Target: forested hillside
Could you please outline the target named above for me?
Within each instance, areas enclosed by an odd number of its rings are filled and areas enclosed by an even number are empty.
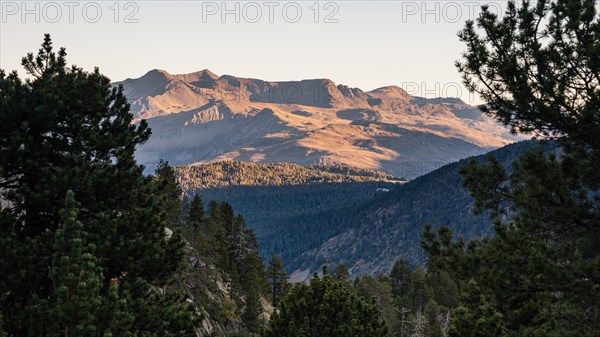
[[[405,184],[392,184],[387,181],[373,182],[315,183],[310,184],[273,186],[236,186],[220,165],[177,168],[179,179],[187,195],[197,192],[206,200],[228,201],[245,215],[249,227],[255,230],[262,249],[261,254],[265,257],[275,254],[281,255],[290,271],[304,271],[304,278],[311,275],[305,269],[316,270],[323,264],[335,264],[345,261],[353,275],[381,271],[389,272],[394,262],[403,256],[416,265],[424,262],[425,256],[418,243],[425,223],[449,226],[466,237],[475,237],[491,234],[491,222],[487,216],[473,214],[471,197],[466,189],[462,187],[459,166],[466,164],[464,160],[446,166]],[[520,142],[492,152],[502,162],[508,164],[511,158],[533,146],[534,142]],[[278,177],[272,167],[286,168],[291,176],[296,168],[304,173],[315,172],[293,164],[277,164],[269,167],[255,164],[241,164],[266,170],[265,176]],[[228,181],[229,186],[222,188],[191,188],[191,186],[211,186],[211,182],[219,179]],[[282,181],[286,178],[275,178],[270,181]],[[304,181],[316,181],[305,176]],[[487,156],[478,156],[479,161]],[[203,172],[194,175],[189,172]]]
[[[231,186],[291,186],[307,184],[357,182],[404,182],[405,180],[380,171],[356,168],[343,165],[316,165],[304,166],[293,163],[270,163],[260,164],[235,161],[223,161],[215,163],[202,165],[179,166],[175,168],[181,185],[187,192],[199,189],[206,189],[221,188]]]
[[[304,254],[295,261],[290,259],[291,267],[298,266],[304,267],[310,262],[313,269],[324,263],[338,263],[343,260],[354,274],[375,273],[379,271],[389,272],[396,261],[401,258],[405,258],[415,265],[420,265],[426,262],[426,255],[419,243],[425,224],[431,224],[435,227],[444,226],[451,228],[453,232],[468,239],[491,235],[493,231],[493,226],[488,214],[474,214],[473,200],[469,192],[462,184],[462,177],[459,170],[473,158],[468,158],[458,162],[450,164],[396,188],[388,193],[382,194],[360,209],[357,214],[349,217],[342,212],[335,215],[336,220],[347,224],[346,229],[325,242],[319,247]],[[532,141],[528,141],[509,145],[488,154],[474,157],[479,162],[485,161],[489,155],[496,157],[500,164],[509,167],[514,157],[540,144]],[[551,144],[541,145],[548,149],[552,148]],[[330,223],[324,223],[320,225],[329,227]]]
[[[261,253],[265,259],[274,254],[280,254],[284,260],[293,259],[306,251],[306,247],[316,247],[336,233],[339,227],[332,225],[314,230],[310,234],[298,239],[298,231],[307,230],[313,226],[319,226],[326,221],[342,226],[335,217],[339,213],[354,212],[376,195],[384,193],[403,181],[382,172],[350,168],[346,166],[312,166],[306,167],[291,163],[256,164],[237,162],[222,162],[207,165],[175,167],[179,182],[187,196],[192,196],[197,192],[205,200],[216,200],[229,202],[246,217],[249,227],[255,229],[261,248]],[[216,188],[205,188],[209,186],[223,186]]]
[[[173,288],[185,294],[194,308],[195,318],[202,322],[196,326],[196,331],[204,335],[218,336],[233,333],[256,333],[267,321],[272,308],[270,304],[270,294],[262,260],[258,254],[259,247],[253,231],[247,228],[243,216],[235,213],[230,204],[211,201],[206,205],[198,195],[181,203],[182,190],[176,181],[174,170],[165,162],[160,162],[154,177],[169,206],[166,213],[170,226],[167,233],[179,234],[185,240],[187,248],[187,257],[182,269],[175,277],[178,281]]]

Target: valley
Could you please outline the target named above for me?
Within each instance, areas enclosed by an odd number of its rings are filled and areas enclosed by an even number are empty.
[[[242,182],[234,178],[244,171],[247,178],[277,176],[281,181],[288,177],[297,177],[308,168],[293,164],[253,164],[233,162],[224,162],[199,166],[175,167],[179,181],[186,195],[199,194],[205,200],[227,201],[244,215],[249,227],[255,230],[264,260],[275,254],[281,256],[295,281],[302,281],[323,265],[335,265],[344,262],[353,276],[383,272],[388,273],[397,260],[406,259],[416,266],[425,263],[425,252],[419,247],[424,224],[431,224],[435,227],[448,226],[457,235],[470,239],[492,234],[492,223],[487,214],[477,215],[473,213],[473,201],[467,190],[462,186],[459,170],[469,159],[465,159],[447,165],[406,183],[393,182],[386,174],[373,175],[367,181],[359,181],[351,174],[342,175],[337,182],[315,179],[315,172],[311,183],[293,184],[278,183],[274,180],[266,181]],[[531,148],[537,146],[535,142],[519,142],[491,152],[507,167],[511,159]],[[483,161],[487,155],[475,157],[477,161]]]
[[[67,22],[57,3],[3,3],[0,74],[0,337],[597,337],[600,330],[600,18],[596,0],[521,1],[494,4],[384,1],[375,4],[362,1],[308,3],[303,12],[298,2],[269,3],[268,21],[257,3],[187,1],[168,6],[158,1],[71,4]],[[31,40],[41,32],[46,32],[37,47]]]

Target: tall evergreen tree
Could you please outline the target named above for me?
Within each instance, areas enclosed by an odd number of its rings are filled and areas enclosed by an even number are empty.
[[[220,209],[220,213],[223,219],[227,238],[230,239],[234,236],[234,223],[235,215],[233,209],[229,203],[225,202],[221,203],[220,203],[219,207]]]
[[[197,193],[192,199],[190,203],[189,212],[187,216],[188,226],[189,227],[193,228],[193,230],[198,230],[203,222],[205,221],[205,213],[204,204],[202,199]]]
[[[392,289],[395,296],[400,296],[406,294],[408,291],[408,287],[411,282],[412,270],[409,261],[405,259],[399,259],[394,265],[390,274],[390,278],[392,283]]]
[[[51,270],[54,296],[53,303],[53,310],[56,315],[54,321],[57,327],[56,335],[65,336],[96,336],[100,335],[97,323],[97,312],[102,302],[100,294],[102,277],[101,270],[97,265],[97,261],[94,255],[95,245],[87,243],[87,234],[83,227],[82,223],[77,220],[78,211],[75,204],[73,191],[68,191],[66,196],[65,207],[61,212],[62,224],[54,235],[54,253]]]
[[[283,262],[281,258],[276,255],[272,255],[266,272],[267,281],[269,282],[271,290],[271,298],[273,307],[278,306],[281,298],[283,298],[288,287],[288,280],[289,276],[286,270]]]
[[[390,279],[381,274],[376,277],[369,275],[360,277],[355,280],[354,288],[358,295],[359,295],[366,299],[374,299],[381,311],[382,317],[388,329],[388,336],[393,337],[399,336],[401,332],[401,323],[400,310],[395,306]]]
[[[228,244],[227,237],[227,226],[226,220],[229,216],[229,214],[223,214],[221,204],[213,200],[208,205],[208,218],[203,227],[204,229],[204,234],[208,241],[208,249],[213,252],[212,257],[222,266],[229,267],[229,257],[227,253],[227,248]]]
[[[128,304],[122,307],[133,319],[129,333],[135,335],[189,336],[193,334],[189,310],[183,298],[167,300],[171,293],[158,293],[158,289],[169,284],[183,261],[184,247],[179,237],[166,238],[165,229],[167,224],[165,199],[156,195],[157,187],[153,178],[142,176],[143,167],[136,164],[134,157],[135,147],[148,139],[150,132],[145,121],[134,125],[122,87],[112,87],[109,80],[96,69],[91,73],[74,66],[67,69],[65,49],[54,52],[50,36],[46,35],[38,55],[30,54],[23,58],[22,64],[32,78],[24,81],[14,72],[7,74],[0,70],[0,196],[7,204],[0,212],[0,285],[0,306],[7,334],[18,336],[49,336],[39,328],[49,322],[48,309],[56,295],[53,291],[54,283],[48,272],[52,267],[55,248],[53,239],[62,222],[60,214],[67,191],[71,189],[80,205],[79,220],[85,225],[87,244],[95,246],[93,258],[85,253],[80,257],[86,267],[94,263],[102,269],[101,292],[105,298],[113,279],[118,280],[120,297]],[[89,267],[85,277],[95,278],[93,268]],[[147,320],[159,312],[153,322]]]
[[[215,311],[220,307],[224,312],[211,312],[212,317],[224,325],[232,325],[241,330],[240,335],[247,333],[255,333],[264,324],[262,315],[263,311],[261,300],[265,286],[265,276],[263,263],[258,253],[259,248],[254,232],[246,227],[244,218],[240,214],[235,214],[229,203],[211,201],[205,213],[201,196],[195,195],[191,201],[186,222],[185,232],[193,250],[192,258],[197,261],[189,265],[185,276],[191,283],[195,297],[205,297],[207,294],[200,293],[215,286],[205,283],[210,277],[207,273],[206,268],[201,266],[211,265],[217,268],[208,268],[210,274],[217,275],[230,285],[230,290],[227,295],[228,300],[232,299],[234,303],[216,303],[209,299],[205,299],[205,303],[200,304],[205,308],[208,304]]]
[[[183,192],[177,181],[176,175],[174,170],[167,161],[160,160],[155,170],[154,175],[157,186],[156,185],[157,190],[156,194],[164,198],[163,202],[164,202],[166,214],[166,218],[168,225],[171,229],[175,229],[181,226],[182,222],[182,213],[181,200]]]
[[[262,305],[260,302],[261,288],[261,277],[263,277],[262,269],[263,267],[262,261],[260,257],[257,253],[251,253],[246,256],[242,262],[240,273],[242,287],[245,299],[244,310],[242,315],[242,319],[247,329],[251,332],[257,332],[262,325],[261,316],[263,310]]]
[[[425,272],[422,267],[417,267],[411,277],[411,281],[410,285],[408,289],[408,298],[410,298],[412,307],[416,309],[423,309],[429,300],[433,298],[433,291],[430,285],[427,281],[427,277]]]
[[[555,140],[559,148],[549,153],[536,148],[515,160],[511,170],[507,170],[493,158],[486,164],[472,163],[463,169],[464,182],[475,199],[478,210],[488,209],[496,222],[494,238],[467,243],[453,239],[449,230],[441,229],[436,233],[427,228],[422,243],[429,253],[431,263],[446,270],[464,285],[461,305],[455,316],[451,335],[459,336],[595,336],[600,329],[600,199],[600,66],[600,22],[594,0],[557,0],[553,1],[538,1],[536,6],[525,0],[519,8],[511,1],[502,19],[486,6],[476,22],[469,22],[459,36],[468,48],[463,61],[457,64],[469,89],[480,94],[487,103],[483,110],[511,128],[513,132],[531,134]]]

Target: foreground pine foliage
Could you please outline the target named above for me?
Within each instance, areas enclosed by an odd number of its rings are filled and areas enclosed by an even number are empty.
[[[531,336],[597,336],[600,326],[600,175],[600,31],[600,20],[593,0],[558,0],[554,1],[538,1],[535,6],[525,0],[519,8],[511,1],[504,17],[499,17],[485,7],[477,22],[468,22],[460,37],[469,48],[458,66],[468,87],[482,96],[488,103],[483,109],[517,133],[534,134],[543,138],[556,140],[557,149],[546,152],[538,148],[526,152],[515,161],[512,170],[508,171],[493,158],[486,164],[472,163],[463,168],[464,182],[475,199],[478,210],[489,210],[495,223],[495,236],[491,239],[466,243],[453,239],[450,230],[426,231],[422,244],[429,251],[431,264],[447,271],[462,284],[462,298],[450,335],[463,337],[474,336],[514,337]]]
[[[111,88],[109,80],[97,70],[87,72],[75,66],[67,67],[65,50],[54,51],[50,37],[47,35],[37,55],[29,54],[21,62],[32,79],[21,80],[15,72],[8,74],[0,70],[0,186],[2,205],[0,220],[0,305],[3,329],[10,336],[193,336],[194,320],[184,295],[169,288],[184,262],[185,246],[180,235],[165,236],[165,229],[171,225],[167,216],[169,205],[157,181],[142,175],[143,168],[134,161],[135,147],[148,139],[150,132],[145,122],[133,126],[128,104],[121,88]]]

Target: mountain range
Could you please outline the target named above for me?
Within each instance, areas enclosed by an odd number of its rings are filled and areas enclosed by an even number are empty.
[[[369,91],[337,84],[327,79],[274,82],[224,75],[218,76],[208,70],[178,75],[155,69],[136,79],[126,79],[113,85],[123,85],[136,121],[147,120],[153,133],[149,141],[137,150],[137,161],[146,166],[148,174],[160,159],[168,160],[173,165],[201,164],[228,160],[262,163],[267,162],[293,162],[304,165],[319,164],[341,164],[360,168],[380,170],[401,177],[411,179],[451,162],[509,144],[515,140],[504,128],[475,108],[456,98],[425,98],[412,96],[398,86],[388,86]]]

